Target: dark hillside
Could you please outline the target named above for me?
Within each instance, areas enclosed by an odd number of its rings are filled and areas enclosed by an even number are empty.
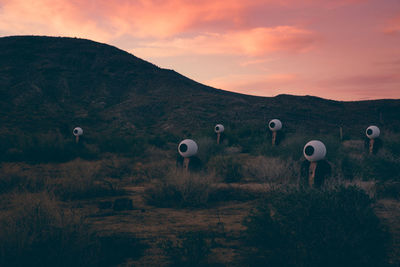
[[[337,131],[337,125],[343,125],[347,134],[358,137],[369,124],[383,124],[388,130],[400,130],[400,100],[384,100],[353,102],[339,102],[308,96],[280,95],[272,98],[243,95],[215,89],[198,83],[170,70],[162,69],[114,47],[83,39],[29,36],[0,37],[0,131],[3,136],[3,142],[13,142],[12,138],[43,133],[56,132],[65,138],[71,137],[71,129],[78,124],[85,129],[85,135],[115,136],[146,135],[170,133],[179,136],[209,129],[217,122],[221,122],[233,128],[264,129],[266,121],[275,117],[280,118],[289,132],[300,130],[312,133],[322,133]]]

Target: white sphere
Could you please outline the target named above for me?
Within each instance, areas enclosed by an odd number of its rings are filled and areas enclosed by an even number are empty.
[[[366,135],[368,138],[373,139],[378,138],[380,134],[380,129],[376,126],[369,126],[366,130]]]
[[[83,129],[79,127],[75,127],[77,128],[74,128],[73,133],[75,136],[79,136],[83,134]]]
[[[315,162],[324,159],[326,155],[326,148],[324,144],[320,141],[316,140],[313,140],[309,142],[304,146],[303,153],[306,159],[311,162]]]
[[[196,155],[198,151],[198,147],[195,141],[194,141],[190,139],[186,139],[182,141],[181,141],[178,146],[178,151],[182,157],[186,157],[184,158],[190,157]]]
[[[221,124],[217,124],[214,129],[216,133],[220,133],[224,132],[224,126]]]
[[[271,131],[278,131],[282,129],[282,122],[278,119],[274,119],[269,122],[268,126]]]

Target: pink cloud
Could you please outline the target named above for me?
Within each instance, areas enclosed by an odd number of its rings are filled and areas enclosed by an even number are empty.
[[[174,38],[170,40],[164,40],[147,43],[142,47],[137,48],[131,52],[140,56],[151,57],[157,57],[178,55],[187,54],[224,54],[254,56],[262,56],[269,53],[282,51],[294,53],[300,53],[305,52],[313,48],[320,38],[314,33],[304,29],[291,26],[279,26],[271,28],[256,28],[225,33],[212,33],[196,36],[192,38]]]
[[[393,34],[400,33],[400,15],[397,15],[399,16],[393,18],[388,21],[384,29],[383,30],[384,33],[389,34]]]
[[[319,84],[323,86],[330,86],[330,87],[334,86],[338,87],[355,86],[355,85],[363,88],[367,87],[371,87],[378,88],[383,85],[392,84],[400,84],[400,73],[384,73],[382,74],[371,74],[349,75],[350,76],[332,78],[327,80],[321,81]]]
[[[281,88],[289,86],[292,83],[297,81],[301,79],[298,75],[291,73],[276,73],[274,74],[254,74],[232,75],[228,75],[204,81],[205,84],[209,85],[214,87],[223,89],[228,88],[233,91],[241,93],[248,94],[264,96],[274,96],[283,93]]]
[[[34,34],[38,35],[75,36],[90,38],[101,41],[108,41],[111,37],[111,33],[106,29],[99,27],[96,21],[87,16],[83,13],[79,11],[78,5],[73,1],[63,1],[41,0],[37,1],[31,0],[16,0],[10,1],[0,0],[0,31],[6,35],[30,35]]]
[[[158,38],[166,38],[199,30],[205,32],[227,31],[229,29],[243,29],[248,28],[246,20],[250,15],[251,10],[275,6],[290,7],[290,8],[313,5],[324,7],[336,6],[356,3],[361,0],[342,0],[328,3],[322,0],[255,0],[251,1],[235,0],[218,1],[212,0],[199,1],[195,0],[126,0],[112,1],[106,0],[88,1],[66,0],[0,0],[1,9],[0,28],[2,32],[13,34],[43,34],[41,33],[88,37],[98,40],[109,40],[126,34],[141,38],[153,37]]]

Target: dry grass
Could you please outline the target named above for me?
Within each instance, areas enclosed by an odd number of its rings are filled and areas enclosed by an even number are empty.
[[[175,207],[199,207],[207,205],[209,195],[212,190],[212,185],[215,181],[215,177],[212,175],[203,175],[196,173],[192,173],[179,169],[172,169],[163,180],[155,181],[145,192],[148,203],[156,206]]]
[[[294,161],[290,159],[285,160],[280,158],[274,157],[256,156],[258,157],[251,158],[246,161],[244,165],[245,173],[255,180],[262,183],[287,184],[293,183],[297,182],[297,179],[299,171],[299,165]]]
[[[7,266],[19,265],[28,266],[45,266],[54,265],[65,266],[85,263],[84,250],[81,248],[88,243],[89,234],[84,224],[83,219],[80,214],[73,210],[61,207],[54,198],[45,193],[15,194],[9,201],[14,208],[0,214],[0,266]]]

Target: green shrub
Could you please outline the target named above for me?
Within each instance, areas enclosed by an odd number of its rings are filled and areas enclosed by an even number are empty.
[[[379,220],[372,210],[370,198],[362,191],[354,187],[340,187],[333,190],[306,190],[292,189],[271,191],[266,197],[244,222],[246,228],[246,241],[253,249],[248,252],[244,259],[252,266],[264,266],[266,262],[270,266],[385,266],[387,262],[386,247],[388,243],[388,236],[382,227]]]

